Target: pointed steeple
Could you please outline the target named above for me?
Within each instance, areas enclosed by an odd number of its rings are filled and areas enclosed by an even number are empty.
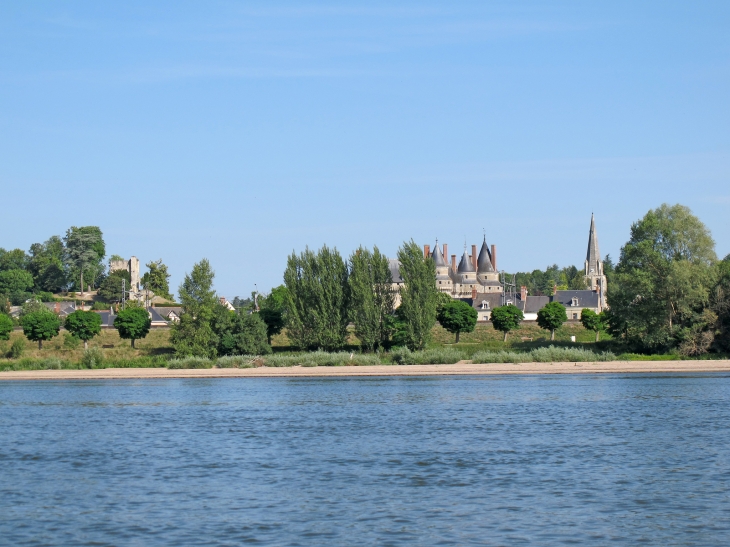
[[[434,250],[431,255],[432,258],[436,267],[446,267],[448,266],[444,258],[437,239]]]
[[[586,263],[586,275],[597,275],[602,274],[602,267],[598,243],[595,225],[594,215],[592,213],[589,235]]]
[[[493,272],[494,270],[492,265],[491,254],[488,247],[486,243],[486,237],[485,237],[479,253],[477,261],[477,272],[482,273]]]
[[[467,251],[465,250],[458,267],[457,271],[459,274],[464,273],[471,273],[475,271],[473,264],[468,255]]]

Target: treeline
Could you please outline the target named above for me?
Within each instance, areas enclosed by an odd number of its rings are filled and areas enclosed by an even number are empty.
[[[355,323],[354,334],[366,352],[397,345],[417,349],[425,347],[436,321],[438,301],[433,260],[425,258],[418,244],[411,241],[403,244],[397,253],[404,285],[400,291],[395,291],[388,260],[378,249],[359,248],[346,260],[334,249],[324,246],[316,252],[308,249],[301,253],[289,255],[284,276],[284,284],[258,300],[258,311],[251,299],[235,301],[241,306],[234,313],[220,302],[213,289],[214,274],[207,259],[196,264],[179,287],[179,299],[183,309],[179,322],[172,326],[171,340],[178,356],[195,356],[211,358],[222,355],[258,355],[270,353],[271,337],[286,327],[288,336],[293,346],[303,349],[339,350],[348,345],[348,324]]]
[[[556,263],[548,267],[544,271],[537,269],[530,272],[519,272],[515,274],[514,281],[518,292],[521,286],[527,287],[528,294],[534,296],[553,296],[556,286],[558,290],[583,290],[587,288],[587,284],[585,278],[584,269],[571,266],[560,268]],[[609,272],[613,267],[610,256],[608,254],[604,262],[604,271]]]
[[[65,237],[53,235],[44,242],[32,244],[28,252],[21,249],[6,250],[0,247],[0,309],[13,305],[19,305],[32,298],[44,301],[54,301],[54,294],[70,291],[83,291],[98,289],[100,296],[110,302],[121,300],[121,279],[126,278],[129,284],[129,273],[123,271],[109,272],[104,260],[106,256],[106,247],[101,229],[96,226],[72,227],[66,231]],[[146,264],[149,270],[141,279],[142,284],[160,296],[170,298],[167,268],[160,260]],[[121,259],[118,255],[112,255],[109,261]]]

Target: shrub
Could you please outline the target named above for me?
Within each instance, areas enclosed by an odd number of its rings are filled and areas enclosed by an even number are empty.
[[[530,362],[533,360],[530,354],[510,351],[499,351],[495,352],[483,351],[474,354],[472,358],[473,363],[517,363]]]
[[[25,351],[25,342],[20,338],[16,338],[12,344],[8,353],[8,356],[13,359],[19,359]]]
[[[208,358],[200,357],[185,357],[183,358],[173,359],[168,362],[167,368],[172,369],[208,369],[213,367],[214,362]]]
[[[0,340],[8,340],[12,331],[14,326],[11,317],[5,314],[0,313]]]
[[[530,352],[533,361],[538,362],[578,362],[601,361],[615,360],[615,356],[609,352],[605,352],[601,354],[597,354],[589,350],[578,348],[564,348],[551,346],[547,347],[537,348]]]
[[[453,364],[465,358],[464,354],[460,351],[454,348],[439,348],[413,352],[408,351],[406,348],[399,348],[391,352],[391,358],[393,362],[397,364],[410,365],[433,364]]]
[[[257,356],[243,355],[237,356],[224,356],[217,359],[215,363],[215,368],[253,368],[255,365],[254,361],[257,359]]]
[[[90,369],[95,368],[100,368],[103,363],[104,359],[103,353],[101,349],[97,347],[85,349],[81,360],[81,364],[86,368]]]
[[[77,349],[81,342],[81,340],[69,332],[65,332],[63,338],[63,345],[64,349],[72,350]]]

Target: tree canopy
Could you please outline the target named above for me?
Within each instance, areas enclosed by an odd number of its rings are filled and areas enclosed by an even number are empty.
[[[88,348],[88,341],[100,334],[102,321],[100,314],[90,311],[76,310],[67,316],[65,320],[64,327],[68,331],[74,336],[84,342],[84,349]]]
[[[0,313],[0,340],[8,340],[11,332],[12,332],[14,327],[12,319],[7,315],[3,313]]]
[[[151,327],[151,320],[147,310],[139,307],[132,307],[119,311],[114,320],[114,326],[117,330],[121,339],[131,339],[131,347],[135,348],[135,340],[142,339],[146,337]]]
[[[436,318],[438,298],[438,290],[435,283],[435,266],[430,257],[425,257],[418,244],[412,240],[405,243],[399,248],[398,255],[400,266],[400,271],[404,284],[401,290],[401,303],[398,309],[403,326],[402,338],[408,348],[412,350],[418,350],[423,349],[430,338],[431,330],[436,322]]]
[[[169,289],[169,280],[170,276],[166,265],[160,260],[148,262],[146,266],[149,270],[142,276],[141,281],[143,288],[150,290],[157,296],[170,300],[173,298]]]
[[[123,281],[125,281],[126,290],[129,290],[131,285],[131,277],[128,270],[112,270],[101,283],[98,292],[98,296],[110,303],[122,302],[123,298]]]
[[[79,277],[81,294],[84,294],[84,274],[87,273],[87,282],[92,285],[96,279],[103,271],[103,260],[105,253],[105,247],[101,231],[98,227],[90,226],[80,228],[73,226],[68,229],[64,239],[65,245],[65,260],[69,267],[73,269]]]
[[[597,313],[591,309],[584,309],[581,314],[581,322],[583,327],[596,333],[596,342],[599,341],[601,331],[605,330],[605,315],[602,313]]]
[[[551,340],[554,340],[555,334],[555,330],[564,324],[567,320],[567,314],[565,306],[558,302],[551,302],[538,311],[537,316],[537,322],[540,327],[551,332]]]
[[[454,300],[442,306],[437,315],[438,322],[448,331],[456,335],[455,343],[459,342],[461,332],[473,332],[477,323],[478,313],[472,306],[465,302],[460,300]]]
[[[519,328],[521,322],[524,318],[523,312],[518,308],[511,304],[510,304],[499,307],[495,307],[490,314],[490,320],[496,330],[503,332],[504,336],[502,340],[506,342],[508,333]]]
[[[213,286],[213,282],[215,275],[208,260],[204,259],[194,265],[190,273],[186,275],[178,290],[180,301],[182,305],[182,313],[178,322],[174,323],[171,328],[171,341],[175,349],[176,355],[182,357],[186,356],[215,357],[217,349],[218,339],[211,326],[216,308],[219,304]]]
[[[60,319],[51,311],[44,307],[29,313],[22,317],[21,322],[24,334],[29,341],[38,341],[39,349],[42,349],[42,342],[50,340],[59,334],[61,324]]]

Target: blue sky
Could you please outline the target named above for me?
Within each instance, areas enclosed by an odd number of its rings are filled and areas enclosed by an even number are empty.
[[[611,2],[153,2],[7,2],[0,4],[0,127],[1,247],[24,248],[75,225],[100,225],[110,253],[138,256],[143,262],[159,258],[169,265],[174,288],[195,262],[207,256],[216,271],[216,289],[230,298],[279,285],[288,253],[327,244],[347,255],[359,245],[376,246],[391,256],[406,238],[433,245],[436,238],[456,253],[485,236],[498,246],[499,268],[513,271],[583,263],[591,212],[595,211],[601,251],[616,257],[633,221],[663,202],[687,204],[712,230],[721,257],[730,252],[730,2]]]

